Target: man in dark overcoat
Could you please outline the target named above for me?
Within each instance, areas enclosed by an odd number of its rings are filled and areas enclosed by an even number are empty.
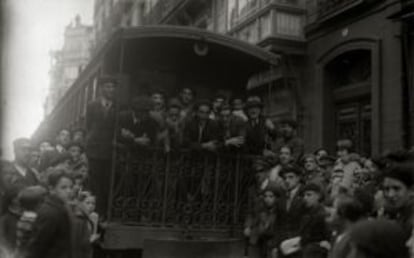
[[[13,143],[15,159],[12,163],[5,163],[2,169],[4,189],[4,200],[3,204],[4,206],[3,211],[10,205],[11,205],[13,201],[9,192],[18,191],[26,187],[31,186],[38,184],[38,180],[34,172],[30,167],[30,161],[32,148],[30,140],[25,138],[18,138]]]
[[[112,164],[113,145],[115,128],[115,116],[116,110],[115,93],[118,83],[115,77],[102,76],[98,81],[98,85],[100,92],[100,96],[95,100],[88,104],[86,112],[86,129],[87,133],[86,140],[86,153],[89,161],[90,185],[91,190],[97,197],[97,211],[101,216],[105,216],[107,209],[108,198],[110,183]]]

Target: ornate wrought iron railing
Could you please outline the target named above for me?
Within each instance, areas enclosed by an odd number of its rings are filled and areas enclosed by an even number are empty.
[[[151,226],[174,227],[189,227],[221,229],[240,226],[244,221],[247,210],[248,196],[248,190],[253,184],[254,177],[251,171],[251,163],[253,158],[239,155],[220,155],[216,154],[184,151],[166,154],[161,151],[130,150],[118,149],[116,157],[116,168],[114,173],[110,216],[110,220],[130,224]]]

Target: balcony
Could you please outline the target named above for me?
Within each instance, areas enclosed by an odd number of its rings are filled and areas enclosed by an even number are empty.
[[[145,15],[144,19],[144,23],[147,24],[160,24],[168,15],[172,13],[172,11],[186,2],[188,1],[186,0],[164,0],[160,1],[156,1],[158,2],[152,7],[149,10]]]
[[[325,17],[350,8],[354,7],[354,6],[362,4],[366,0],[319,0],[318,3],[318,16],[321,17]]]
[[[357,6],[359,10],[362,10],[361,7],[365,7],[371,4],[376,3],[383,2],[378,0],[319,0],[315,1],[307,1],[308,17],[308,23],[319,22],[323,22],[331,19],[332,18],[344,13],[352,9],[353,11]]]

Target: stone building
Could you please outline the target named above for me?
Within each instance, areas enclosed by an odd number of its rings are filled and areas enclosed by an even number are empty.
[[[260,95],[264,101],[266,114],[276,121],[285,117],[291,117],[299,121],[299,133],[304,138],[307,152],[323,146],[334,152],[335,141],[341,138],[349,138],[353,140],[357,151],[367,155],[375,155],[383,152],[413,145],[414,124],[413,99],[413,42],[412,23],[413,1],[378,0],[208,0],[96,0],[94,17],[96,52],[118,28],[149,25],[191,26],[234,37],[259,46],[278,55],[280,63],[270,66],[266,72],[252,76],[247,85],[238,86],[249,94]],[[161,75],[157,74],[157,79],[161,81],[169,81]]]
[[[64,43],[62,48],[63,49],[51,52],[52,63],[52,67],[50,71],[50,82],[49,93],[45,103],[45,115],[48,115],[53,109],[73,83],[88,63],[90,58],[90,52],[92,45],[92,36],[93,28],[94,27],[82,24],[80,16],[79,15],[75,17],[74,22],[66,27],[64,34]]]

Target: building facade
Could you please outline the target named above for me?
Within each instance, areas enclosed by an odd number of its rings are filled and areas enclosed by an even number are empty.
[[[49,93],[45,103],[45,116],[49,114],[71,86],[74,82],[80,73],[86,66],[89,60],[93,41],[93,28],[94,27],[82,24],[80,16],[76,16],[74,22],[66,27],[64,35],[64,43],[61,50],[51,52],[52,63],[52,67],[50,71],[50,82]]]
[[[101,43],[117,28],[124,26],[163,25],[192,26],[231,36],[260,46],[280,56],[280,64],[271,67],[265,72],[252,77],[247,85],[242,85],[249,93],[261,96],[265,103],[265,112],[274,120],[290,116],[300,122],[299,133],[304,137],[308,152],[322,146],[334,152],[335,141],[341,138],[349,138],[353,140],[357,151],[367,155],[372,155],[412,145],[414,132],[413,47],[412,16],[408,15],[414,9],[412,1],[384,0],[132,0],[97,0],[95,4],[95,14],[96,40]]]
[[[349,0],[345,1],[318,1],[309,11],[309,23],[306,29],[307,46],[306,77],[307,84],[303,91],[306,109],[303,122],[305,128],[304,137],[309,147],[323,146],[333,150],[335,140],[342,138],[349,138],[353,140],[358,151],[367,155],[377,154],[405,147],[409,147],[412,143],[409,136],[412,131],[406,103],[410,101],[405,92],[403,63],[404,57],[401,38],[402,34],[402,23],[389,18],[392,14],[401,10],[401,2],[390,0],[374,1]]]

